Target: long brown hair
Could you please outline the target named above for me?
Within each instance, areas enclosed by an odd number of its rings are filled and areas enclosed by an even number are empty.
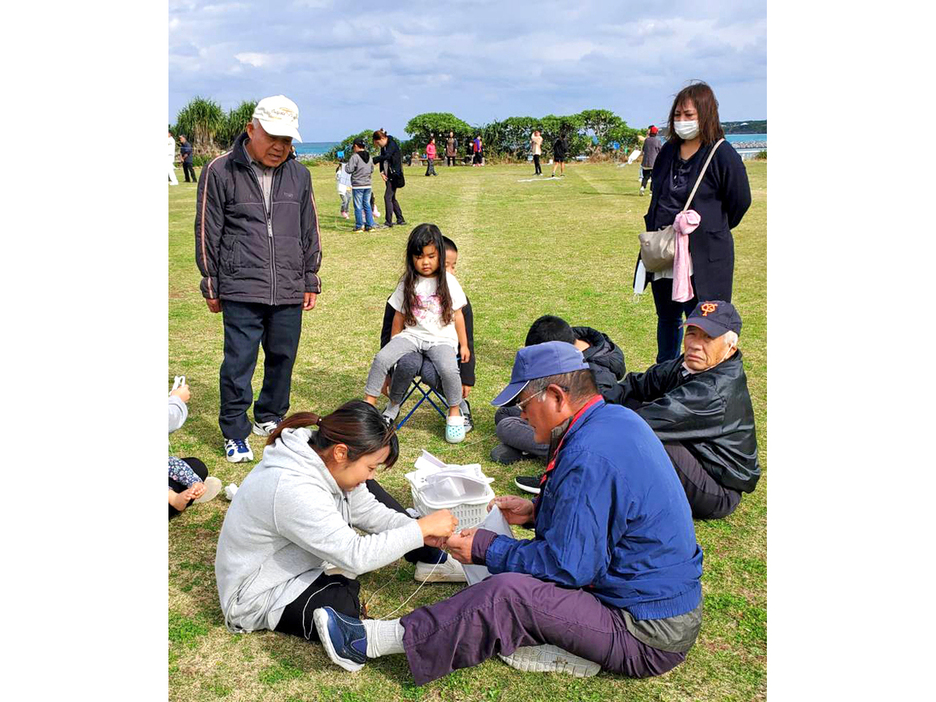
[[[712,144],[724,137],[724,132],[719,120],[717,100],[710,86],[706,82],[698,81],[684,88],[676,95],[670,110],[668,120],[668,133],[667,138],[674,141],[677,145],[683,141],[675,132],[675,112],[678,107],[683,105],[687,100],[692,102],[698,115],[699,129],[701,144],[706,145]]]
[[[454,316],[451,294],[448,287],[445,266],[446,246],[440,230],[435,224],[425,223],[417,225],[412,231],[407,242],[405,269],[402,279],[403,285],[403,314],[405,326],[416,326],[415,312],[417,301],[416,290],[419,274],[416,270],[413,259],[422,253],[424,246],[433,245],[437,249],[439,264],[436,274],[437,282],[436,294],[438,295],[441,308],[441,321],[444,326],[452,323]]]
[[[388,424],[376,407],[362,400],[353,400],[344,404],[329,415],[320,416],[312,412],[301,412],[293,414],[283,420],[270,435],[266,445],[272,445],[284,430],[290,428],[316,426],[318,431],[313,431],[308,444],[320,454],[335,444],[345,444],[348,448],[348,460],[353,461],[362,456],[376,452],[387,446],[391,447],[388,457],[384,462],[385,467],[391,467],[398,458],[399,452],[398,440],[392,423]]]

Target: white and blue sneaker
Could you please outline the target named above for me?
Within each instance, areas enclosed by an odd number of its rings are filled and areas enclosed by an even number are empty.
[[[367,648],[366,631],[364,625],[360,620],[337,613],[332,607],[326,607],[314,609],[313,620],[319,637],[331,661],[342,668],[350,672],[356,672],[362,669],[367,659],[366,652]]]
[[[278,426],[283,420],[282,416],[275,419],[264,422],[258,422],[256,421],[252,422],[252,433],[259,436],[269,436]]]
[[[225,455],[228,461],[234,463],[254,461],[254,457],[251,449],[245,440],[226,439],[224,449]]]

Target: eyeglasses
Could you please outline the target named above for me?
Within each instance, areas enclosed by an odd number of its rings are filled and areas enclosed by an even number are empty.
[[[545,392],[545,389],[544,389],[534,394],[522,401],[520,401],[515,404],[515,407],[521,409],[521,412],[524,411],[525,405],[529,403],[532,400]]]

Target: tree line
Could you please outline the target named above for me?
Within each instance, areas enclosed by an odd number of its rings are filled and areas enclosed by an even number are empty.
[[[478,134],[482,138],[485,154],[492,157],[525,160],[530,151],[530,137],[537,128],[543,136],[543,155],[551,157],[553,144],[560,135],[565,137],[570,156],[587,155],[613,150],[615,143],[620,148],[634,149],[642,131],[628,126],[624,120],[610,110],[592,109],[569,115],[547,115],[543,117],[512,117],[478,126],[471,125],[451,113],[434,112],[420,114],[409,120],[404,129],[408,138],[398,138],[403,153],[423,153],[431,135],[435,136],[441,158],[449,132],[453,132],[458,141],[459,155],[470,154],[470,143]],[[226,113],[216,101],[198,96],[194,98],[177,113],[176,123],[168,128],[175,136],[184,135],[193,145],[196,165],[201,165],[212,157],[229,149],[250,120],[257,102],[248,100]],[[323,156],[327,160],[337,160],[340,151],[349,157],[353,140],[358,137],[371,144],[372,129],[348,136]]]

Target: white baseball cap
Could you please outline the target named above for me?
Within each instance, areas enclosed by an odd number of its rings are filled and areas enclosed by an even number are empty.
[[[265,98],[259,101],[253,113],[253,118],[258,120],[265,131],[269,134],[275,136],[288,136],[298,142],[302,142],[298,129],[298,107],[294,102],[283,95],[278,95]]]

